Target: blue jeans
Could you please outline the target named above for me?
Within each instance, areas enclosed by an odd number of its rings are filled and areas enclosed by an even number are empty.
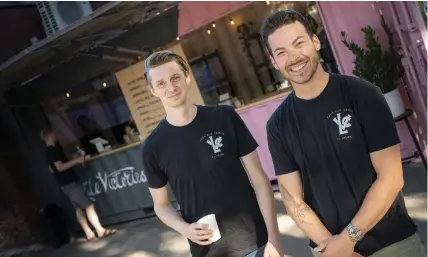
[[[263,246],[261,247],[255,251],[243,257],[263,257],[265,248],[265,246]]]

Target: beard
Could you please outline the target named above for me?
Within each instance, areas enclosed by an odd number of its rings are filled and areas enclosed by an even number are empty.
[[[303,68],[306,69],[299,74],[290,74],[290,73],[289,69],[290,65],[286,65],[286,67],[284,67],[283,74],[285,78],[293,84],[305,84],[309,82],[313,77],[317,70],[320,64],[319,63],[319,57],[320,56],[316,55],[312,58],[308,58],[307,67]]]

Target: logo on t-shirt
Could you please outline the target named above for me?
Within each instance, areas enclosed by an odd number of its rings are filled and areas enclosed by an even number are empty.
[[[210,146],[213,152],[212,158],[223,156],[224,154],[222,151],[222,149],[224,141],[224,133],[222,132],[213,132],[207,134],[202,137],[201,136],[200,142],[204,142]]]
[[[220,153],[221,151],[220,147],[221,148],[223,146],[222,141],[222,137],[220,136],[216,137],[218,138],[213,139],[213,136],[209,136],[209,137],[206,142],[207,143],[213,148],[214,153]]]
[[[344,135],[348,133],[348,131],[347,129],[351,127],[351,122],[350,124],[351,119],[351,115],[349,114],[343,117],[341,117],[341,113],[337,113],[336,117],[332,120],[335,122],[338,127],[339,133],[340,135]]]

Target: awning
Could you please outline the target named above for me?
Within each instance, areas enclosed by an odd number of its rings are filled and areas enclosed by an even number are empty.
[[[38,88],[32,92],[43,98],[47,91],[53,91],[49,85],[58,84],[57,88],[66,88],[83,82],[105,72],[114,70],[121,66],[128,65],[128,62],[152,48],[174,40],[178,34],[178,13],[177,2],[169,1],[132,1],[128,2],[111,2],[96,10],[90,15],[76,22],[53,36],[43,39],[0,65],[0,88],[4,90],[12,87],[23,88]],[[47,92],[53,94],[57,92]]]

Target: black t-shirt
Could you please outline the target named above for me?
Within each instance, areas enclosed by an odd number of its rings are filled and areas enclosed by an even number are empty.
[[[163,120],[159,125],[144,142],[142,151],[144,168],[150,188],[161,188],[169,183],[180,205],[181,212],[184,220],[189,223],[193,223],[204,216],[214,212],[216,216],[222,238],[209,246],[200,246],[189,241],[191,248],[192,255],[198,257],[204,256],[219,257],[241,257],[253,251],[267,243],[267,230],[257,202],[256,196],[240,158],[254,151],[258,145],[242,120],[232,107],[225,106],[211,107],[197,106],[197,115],[191,123],[182,127],[176,127]]]
[[[56,176],[60,186],[63,186],[79,181],[78,177],[73,169],[71,168],[68,170],[61,172],[58,171],[55,166],[54,163],[58,161],[64,162],[68,162],[64,154],[58,147],[52,146],[48,146],[46,149],[46,154],[47,162]]]
[[[297,98],[294,92],[286,98],[269,120],[267,127],[269,148],[274,162],[275,171],[278,176],[299,170],[301,176],[304,193],[304,200],[314,211],[323,223],[332,234],[339,234],[349,224],[360,208],[366,195],[376,178],[376,173],[370,158],[371,153],[400,143],[393,118],[385,99],[378,88],[360,79],[338,75],[330,75],[329,81],[326,87],[319,96],[311,100],[304,100]],[[384,217],[356,246],[356,251],[365,256],[369,255],[387,246],[404,239],[415,233],[417,228],[407,213],[401,194]],[[311,241],[311,247],[316,245]]]

